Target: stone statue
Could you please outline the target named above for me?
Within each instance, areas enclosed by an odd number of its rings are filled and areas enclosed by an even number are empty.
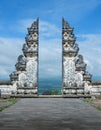
[[[85,80],[89,81],[87,80],[91,81],[92,74],[91,76],[90,72],[89,74],[88,71],[85,71],[84,76],[84,80]]]
[[[10,80],[13,81],[17,81],[18,79],[18,75],[16,71],[15,71],[8,76],[10,76]]]
[[[26,62],[23,56],[24,55],[19,55],[18,60],[18,61],[15,65],[17,71],[25,71],[26,67]]]
[[[80,70],[85,71],[86,67],[86,65],[83,60],[83,56],[82,55],[78,55],[78,58],[76,62],[76,70]]]

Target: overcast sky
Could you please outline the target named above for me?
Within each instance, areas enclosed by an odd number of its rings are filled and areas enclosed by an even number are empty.
[[[84,59],[88,66],[87,65],[87,70],[94,76],[101,76],[101,0],[0,0],[0,79],[7,78],[5,79],[9,78],[9,74],[15,71],[15,67],[14,67],[17,60],[18,55],[22,54],[22,46],[25,41],[25,36],[27,33],[27,27],[30,27],[31,23],[38,17],[40,21],[39,22],[40,26],[39,28],[40,32],[39,37],[40,37],[39,42],[39,76],[42,77],[61,77],[62,72],[61,70],[62,62],[61,64],[62,54],[62,44],[61,40],[62,22],[62,17],[63,17],[69,22],[72,27],[74,27],[74,32],[77,38],[77,43],[79,43],[79,47],[80,49],[79,53],[83,55]]]

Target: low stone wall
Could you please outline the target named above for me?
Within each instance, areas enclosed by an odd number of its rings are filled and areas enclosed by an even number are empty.
[[[91,94],[94,95],[101,96],[101,85],[97,86],[92,86],[91,90]]]
[[[63,94],[66,95],[64,94],[68,95],[72,94],[70,95],[78,95],[82,94],[80,95],[85,94],[83,95],[88,94],[90,94],[92,96],[101,96],[101,81],[95,81],[91,82],[91,84],[87,85],[86,84],[84,88],[78,88],[78,87],[74,89],[73,87],[69,88],[70,89],[65,89],[66,91],[64,92],[67,92]],[[2,83],[0,80],[0,97],[11,96],[12,94],[15,95],[17,94],[17,87],[15,82],[13,85],[9,83],[11,82],[6,81],[2,81]],[[19,90],[21,91],[20,88]]]
[[[90,92],[92,94],[90,95],[101,96],[101,85],[95,86],[93,85]]]
[[[16,86],[11,84],[10,81],[0,81],[0,97],[7,97],[11,95],[12,93],[12,92],[16,91]]]
[[[0,95],[1,97],[6,96],[10,96],[11,94],[11,90],[12,86],[10,85],[0,85]]]
[[[101,81],[93,81],[92,84],[92,86],[90,90],[91,95],[97,96],[101,96]]]

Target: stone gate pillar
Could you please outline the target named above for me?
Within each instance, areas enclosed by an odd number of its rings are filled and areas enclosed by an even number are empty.
[[[39,37],[39,33],[38,29],[39,23],[38,18],[37,20],[33,22],[30,28],[28,28],[28,33],[25,38],[25,44],[24,42],[22,50],[24,55],[25,56],[21,55],[18,57],[18,61],[15,66],[16,67],[16,71],[11,74],[10,76],[12,84],[16,84],[17,88],[17,94],[26,95],[31,95],[35,94],[34,95],[38,93],[38,53]]]
[[[62,92],[63,94],[67,94],[74,95],[74,94],[79,95],[83,95],[85,92],[84,87],[85,89],[85,80],[87,84],[88,83],[91,81],[91,76],[86,70],[86,65],[84,61],[83,60],[83,56],[79,54],[78,55],[79,49],[78,45],[79,44],[75,43],[76,39],[75,35],[73,33],[73,28],[71,27],[70,26],[63,18],[62,21],[62,84],[63,82],[62,87]]]

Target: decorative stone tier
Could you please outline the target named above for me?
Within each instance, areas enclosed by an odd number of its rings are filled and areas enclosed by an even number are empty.
[[[32,94],[37,94],[37,88],[32,89],[34,88],[17,88],[17,94],[26,94],[24,95],[28,94],[32,95],[30,94],[34,95]]]
[[[33,47],[28,47],[26,44],[23,45],[23,49],[22,50],[23,50],[23,53],[24,53],[25,57],[34,57],[34,56],[37,56],[38,54],[37,50],[35,49],[36,48],[36,45],[35,46],[33,45]],[[33,48],[34,47],[34,48]]]
[[[79,94],[83,95],[86,94],[84,92],[84,88],[82,87],[67,87],[69,88],[65,87],[62,89],[64,89],[63,92],[63,94],[68,94],[79,95],[77,94],[81,95]]]

